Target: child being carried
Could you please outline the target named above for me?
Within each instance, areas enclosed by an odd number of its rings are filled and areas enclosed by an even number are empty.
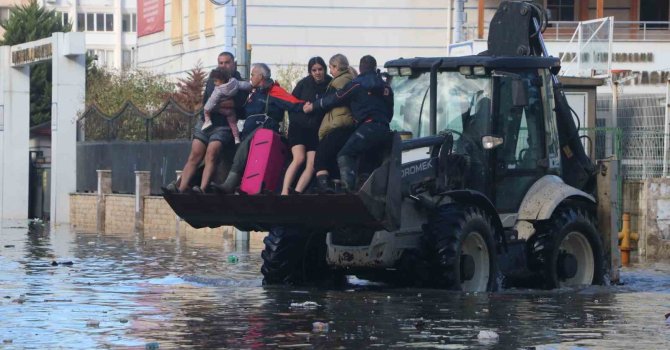
[[[250,91],[252,87],[250,83],[245,81],[239,81],[233,77],[231,77],[229,72],[218,68],[211,71],[209,78],[213,80],[215,86],[213,91],[206,103],[204,107],[204,122],[202,128],[203,131],[212,126],[211,117],[211,111],[221,102],[232,98],[237,94],[238,90]],[[222,108],[220,111],[226,118],[234,138],[236,144],[240,143],[239,130],[237,126],[237,116],[235,112],[235,108]]]

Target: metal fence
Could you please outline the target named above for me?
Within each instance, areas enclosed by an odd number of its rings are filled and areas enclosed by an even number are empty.
[[[598,96],[597,105],[598,125],[614,125],[621,130],[620,141],[620,148],[618,156],[622,165],[622,175],[625,180],[643,180],[649,178],[661,177],[668,174],[667,152],[670,145],[670,136],[665,132],[666,114],[666,96],[662,94],[628,95],[619,95],[615,103],[611,94],[603,94]]]
[[[118,112],[111,115],[104,113],[95,105],[90,106],[77,121],[78,132],[77,141],[110,141],[114,140],[137,141],[190,139],[192,130],[196,120],[195,116],[201,111],[193,112],[187,111],[172,99],[169,99],[161,108],[152,113],[143,112],[131,102],[127,101]]]
[[[670,22],[666,21],[618,21],[614,20],[613,41],[670,41]],[[576,21],[550,21],[549,25],[543,34],[544,39],[550,41],[569,41],[577,29],[580,22]],[[477,40],[478,25],[469,24],[463,25],[463,32],[466,40]],[[485,22],[483,40],[488,37],[489,24]]]
[[[155,194],[160,193],[160,186],[175,179],[175,170],[181,170],[189,154],[192,130],[199,112],[189,112],[170,98],[160,109],[152,113],[143,112],[131,102],[126,102],[119,111],[111,115],[104,113],[95,105],[89,107],[77,121],[78,132],[77,139],[77,192],[95,192],[97,188],[97,169],[112,169],[112,190],[116,193],[135,193],[135,178],[134,171],[151,171],[151,193]]]

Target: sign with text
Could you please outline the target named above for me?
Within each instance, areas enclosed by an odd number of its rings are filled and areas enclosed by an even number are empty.
[[[138,0],[137,35],[139,37],[163,31],[165,23],[165,4],[164,0]]]
[[[12,46],[11,49],[11,66],[16,67],[23,66],[44,61],[51,59],[53,54],[52,45],[52,37],[42,39],[30,42]]]

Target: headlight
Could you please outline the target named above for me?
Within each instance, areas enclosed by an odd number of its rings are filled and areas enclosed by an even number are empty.
[[[401,67],[399,71],[401,76],[408,76],[412,75],[412,69],[409,67]]]
[[[473,70],[474,74],[474,75],[481,76],[486,75],[486,71],[485,67],[481,66],[475,66]]]
[[[472,68],[469,66],[460,66],[459,69],[460,74],[465,75],[467,76],[472,75]]]
[[[395,67],[390,67],[388,68],[387,69],[387,73],[391,76],[397,76],[401,73],[399,73],[399,68]]]
[[[495,148],[503,144],[503,138],[501,137],[491,136],[487,135],[482,137],[482,145],[485,150],[490,150]]]

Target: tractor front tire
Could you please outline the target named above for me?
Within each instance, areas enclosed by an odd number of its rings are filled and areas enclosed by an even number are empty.
[[[271,229],[264,239],[265,248],[262,252],[261,256],[263,260],[261,271],[264,277],[263,284],[268,285],[279,284],[300,285],[329,282],[333,282],[335,273],[328,266],[326,262],[326,233],[318,231],[308,231],[303,229],[292,227],[279,226]]]
[[[605,283],[605,262],[602,243],[597,231],[594,218],[585,207],[577,205],[572,207],[560,206],[554,212],[549,220],[539,223],[536,227],[537,232],[531,239],[529,243],[531,262],[534,266],[535,270],[541,274],[542,287],[548,289],[589,285],[601,285]]]
[[[484,292],[497,290],[497,274],[496,251],[491,217],[484,211],[476,206],[461,204],[449,204],[439,207],[431,217],[425,231],[424,249],[428,252],[430,261],[432,259],[433,282],[437,287],[455,290]]]

